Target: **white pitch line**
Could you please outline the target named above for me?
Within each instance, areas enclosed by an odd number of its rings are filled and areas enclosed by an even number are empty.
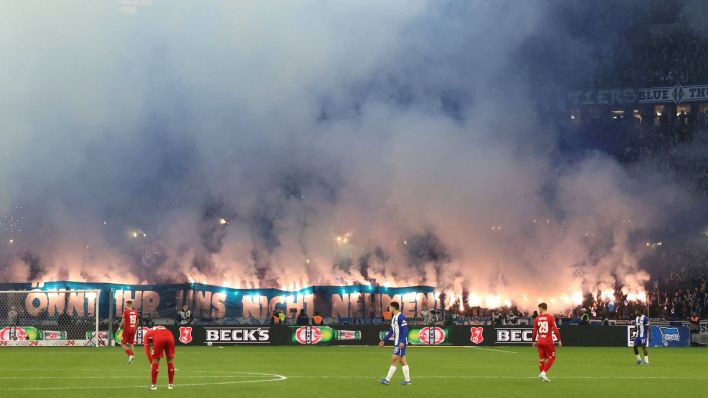
[[[79,371],[94,372],[97,370],[95,369],[85,369],[63,368],[0,368],[0,372],[23,371],[21,372],[32,371],[38,371],[47,372],[51,371],[58,372],[75,372]],[[175,369],[176,372],[201,373],[224,373],[233,374],[233,371],[221,370],[211,370],[207,371],[203,370],[189,370]],[[126,367],[126,369],[111,369],[110,372],[115,373],[119,372],[130,373],[135,373],[139,371],[134,368],[130,369]],[[246,372],[238,372],[241,373],[248,373]]]
[[[88,372],[90,371],[95,373],[96,369],[91,369],[57,368],[0,368],[0,372],[23,371],[21,372],[30,371],[40,371],[44,372],[48,371],[65,372],[71,372],[84,371]],[[114,370],[111,370],[111,372],[135,372],[135,370],[123,369],[118,369]]]
[[[663,376],[557,376],[552,379],[585,380],[667,380],[708,380],[708,377],[697,377],[681,376],[677,377]],[[489,375],[459,375],[455,376],[451,375],[415,375],[413,379],[423,378],[436,379],[512,379],[516,380],[527,379],[537,379],[537,376],[511,376]],[[302,378],[325,379],[377,379],[381,376],[334,376],[324,375],[320,376],[314,375],[292,375],[287,378]]]
[[[65,387],[34,387],[12,388],[0,389],[0,391],[41,391],[64,390],[82,390],[105,389],[118,389],[147,388],[146,383],[141,385],[123,386],[87,386]],[[284,381],[289,378],[285,376],[276,374],[256,373],[250,373],[253,375],[275,377],[271,379],[234,381],[224,382],[199,383],[175,384],[175,387],[209,386],[214,385],[230,385],[237,384],[256,383],[280,381]],[[247,372],[238,372],[242,374]]]
[[[379,376],[358,376],[306,375],[298,375],[286,376],[277,374],[242,372],[214,371],[191,371],[195,373],[210,373],[219,372],[230,373],[229,375],[213,376],[206,375],[201,377],[230,378],[256,377],[260,376],[273,378],[258,380],[247,380],[216,382],[176,384],[175,387],[188,387],[218,385],[228,385],[282,381],[292,378],[317,379],[335,379],[339,380],[348,379],[377,380]],[[681,376],[677,377],[663,376],[557,376],[552,379],[567,380],[708,380],[708,377],[697,377]],[[145,384],[141,385],[117,386],[99,386],[33,387],[9,388],[0,389],[0,391],[42,391],[65,390],[96,390],[146,388]],[[454,379],[499,380],[532,380],[538,378],[534,376],[512,376],[490,375],[416,375],[414,379]],[[17,377],[16,378],[39,379],[59,379],[64,378],[68,379],[79,378],[108,378],[119,379],[138,378],[133,376],[123,377],[53,377],[42,376],[38,377]],[[4,379],[12,379],[16,377],[1,377]]]
[[[143,376],[35,376],[0,376],[0,380],[31,379],[29,380],[58,379],[119,379],[117,380],[126,379],[144,379],[147,377]],[[252,378],[255,376],[247,375],[192,375],[180,374],[179,378]]]
[[[277,374],[242,372],[237,372],[221,370],[184,370],[179,372],[180,377],[191,378],[195,377],[218,378],[243,378],[257,376],[277,377],[276,379],[248,381],[249,382],[279,381],[291,378],[334,379],[378,379],[380,376],[324,375],[297,375],[285,376]],[[708,376],[581,376],[557,376],[553,379],[594,380],[708,380]],[[446,379],[535,379],[537,376],[513,376],[491,375],[416,375],[415,378]],[[0,380],[5,379],[102,379],[124,379],[143,378],[143,376],[127,376],[112,376],[104,377],[88,376],[84,377],[74,376],[39,376],[35,377],[29,376],[0,376]],[[62,371],[66,372],[85,371],[95,371],[95,369],[53,369],[43,368],[5,369],[0,368],[0,373],[11,370],[34,371]],[[184,373],[208,373],[213,374],[203,376],[189,375]],[[215,383],[207,383],[203,385],[218,384],[242,383],[247,381],[239,381],[237,382]],[[108,386],[100,388],[131,388],[139,386],[124,387],[120,386]],[[125,372],[136,372],[133,370],[121,370]],[[78,388],[80,387],[66,387],[66,389]],[[216,373],[225,373],[221,375],[212,375]],[[97,387],[85,387],[88,389]]]

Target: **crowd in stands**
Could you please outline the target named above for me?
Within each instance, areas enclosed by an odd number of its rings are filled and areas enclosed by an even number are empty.
[[[626,87],[663,87],[667,86],[692,84],[708,81],[708,65],[704,61],[708,55],[708,39],[704,33],[681,25],[667,32],[653,34],[645,32],[645,37],[637,43],[630,43],[626,37],[619,37],[612,43],[613,49],[608,51],[602,62],[598,66],[599,71],[587,85],[597,87],[619,86]],[[619,47],[623,51],[616,51]]]
[[[587,325],[592,324],[607,324],[620,320],[632,320],[639,309],[651,318],[682,321],[708,319],[708,251],[703,243],[686,242],[682,245],[665,244],[655,248],[655,254],[645,265],[650,269],[652,277],[644,287],[647,294],[646,301],[631,300],[619,287],[612,296],[599,291],[586,295],[582,304],[577,307],[553,312],[556,316],[571,324]],[[466,300],[464,296],[444,310],[422,311],[418,318],[408,320],[411,325],[443,324],[452,325],[528,325],[537,314],[531,311],[523,311],[513,305],[499,308],[488,308],[463,305]],[[322,325],[326,324],[379,325],[390,322],[391,313],[376,314],[372,312],[368,317],[326,318],[316,311],[311,318],[302,308],[298,313],[291,311],[291,316],[286,317],[284,307],[276,306],[269,320],[249,319],[211,320],[195,319],[189,307],[185,305],[178,310],[176,324],[183,325],[221,323],[227,324],[278,325]],[[143,324],[147,323],[143,317]]]
[[[674,266],[671,271],[658,274],[647,285],[647,302],[631,300],[619,288],[612,297],[599,293],[586,295],[583,304],[571,309],[554,313],[557,317],[565,319],[574,324],[586,325],[592,322],[606,324],[616,320],[632,320],[638,309],[652,318],[659,318],[667,320],[687,320],[693,316],[703,320],[708,317],[708,252],[687,246],[667,255],[661,255],[661,260],[684,265],[678,267]],[[516,306],[492,308],[461,306],[458,301],[444,311],[437,311],[432,318],[427,318],[425,313],[416,319],[409,319],[409,323],[416,325],[435,323],[453,325],[493,325],[498,326],[528,324],[538,313],[519,310]],[[276,309],[267,322],[272,326],[283,325],[318,325],[329,324],[378,325],[390,322],[390,313],[379,316],[372,314],[368,317],[334,318],[325,318],[318,312],[311,318],[301,309],[297,317],[287,318],[281,309]],[[179,312],[177,321],[178,325],[191,325],[194,321],[188,308],[184,306]],[[238,324],[264,324],[261,320],[240,320]],[[197,320],[202,324],[213,323],[206,320]]]
[[[585,9],[567,8],[563,17],[581,27],[575,32],[574,46],[584,46],[586,51],[591,51],[592,73],[584,83],[585,87],[650,87],[708,83],[708,39],[706,24],[706,4],[696,1],[675,0],[670,7],[665,7],[667,3],[659,0],[646,0],[638,2],[626,2],[602,9],[596,9],[590,2]]]
[[[670,319],[685,319],[697,314],[702,318],[708,317],[708,277],[702,274],[691,276],[676,273],[672,273],[670,278],[667,281],[671,287],[663,290],[663,294],[658,295],[654,298],[656,305],[656,312],[659,317]]]
[[[575,8],[560,8],[571,14],[561,14],[583,26],[583,15],[587,14],[607,25],[602,30],[606,34],[601,34],[590,28],[580,29],[574,45],[588,47],[587,51],[593,51],[591,69],[584,81],[574,82],[576,89],[615,89],[672,86],[676,84],[691,85],[708,85],[708,31],[705,27],[705,3],[678,0],[670,7],[665,7],[665,2],[649,0],[636,3],[628,2],[601,11],[587,4],[582,14],[572,14]],[[633,162],[650,158],[671,177],[708,194],[708,151],[699,149],[708,148],[708,108],[695,106],[689,111],[678,109],[672,104],[661,111],[646,107],[641,109],[642,114],[611,114],[609,110],[587,109],[576,110],[572,121],[567,118],[559,120],[560,130],[565,132],[563,139],[567,148],[580,150],[595,149],[605,152],[624,162]],[[583,45],[583,39],[596,44],[592,46]],[[624,30],[613,29],[613,26],[625,26]],[[572,62],[568,68],[578,68]]]
[[[708,147],[708,110],[702,113],[671,115],[666,112],[656,119],[651,115],[646,115],[641,119],[632,115],[621,116],[603,115],[599,117],[588,113],[580,113],[575,120],[562,121],[560,128],[564,132],[561,144],[565,150],[578,151],[596,150],[606,153],[624,163],[649,160],[674,181],[685,184],[691,190],[708,193],[708,152],[700,149]]]
[[[629,76],[634,80],[645,84],[661,86],[706,81],[708,80],[708,65],[705,61],[708,57],[708,40],[705,35],[697,31],[681,29],[668,34],[655,37],[643,52],[639,62],[638,69]]]

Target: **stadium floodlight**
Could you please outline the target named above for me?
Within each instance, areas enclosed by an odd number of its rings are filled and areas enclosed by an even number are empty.
[[[108,332],[99,330],[100,290],[38,290],[0,291],[0,346],[74,346],[93,347],[106,346]]]

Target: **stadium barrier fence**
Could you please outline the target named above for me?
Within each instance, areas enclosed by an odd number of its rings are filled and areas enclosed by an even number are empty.
[[[195,326],[168,326],[175,336],[178,345],[218,345],[222,346],[233,345],[376,345],[388,330],[388,326],[360,325],[325,326]],[[532,345],[532,329],[528,327],[456,326],[414,326],[409,328],[409,344],[413,346],[489,346]],[[624,347],[628,345],[628,327],[595,327],[565,326],[560,328],[564,346]]]

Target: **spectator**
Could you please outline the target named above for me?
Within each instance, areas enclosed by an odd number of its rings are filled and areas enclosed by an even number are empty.
[[[502,324],[502,315],[498,313],[496,312],[498,311],[493,311],[492,314],[492,322],[493,326],[501,326]]]
[[[280,323],[280,324],[285,325],[286,321],[286,316],[282,309],[278,311],[278,316]]]
[[[450,326],[455,324],[456,322],[457,314],[452,310],[448,310],[445,317],[445,325],[446,325]]]
[[[315,314],[312,320],[313,325],[319,326],[323,325],[323,318],[320,314],[319,312],[315,312]]]
[[[309,318],[306,314],[304,309],[301,309],[299,314],[297,318],[297,325],[309,325]]]
[[[145,317],[142,321],[142,324],[146,327],[151,328],[154,326],[154,322],[150,312],[148,312],[146,318]]]
[[[583,326],[589,326],[589,315],[586,309],[584,307],[582,310],[581,320],[580,325]]]
[[[691,334],[696,334],[699,332],[700,322],[700,316],[696,313],[694,313],[690,318],[690,328]]]
[[[516,325],[518,322],[518,318],[515,312],[513,310],[509,318],[509,323],[512,325]]]
[[[181,325],[191,325],[193,320],[191,311],[188,306],[189,305],[183,304],[182,309],[178,311],[178,324]]]
[[[8,313],[8,322],[9,326],[16,326],[17,323],[18,313],[15,306],[11,306],[11,307]]]
[[[614,299],[611,299],[607,304],[607,310],[611,318],[614,318],[616,313],[616,305]]]
[[[72,324],[72,320],[71,316],[65,313],[61,313],[57,318],[57,322],[59,326],[67,326]]]

